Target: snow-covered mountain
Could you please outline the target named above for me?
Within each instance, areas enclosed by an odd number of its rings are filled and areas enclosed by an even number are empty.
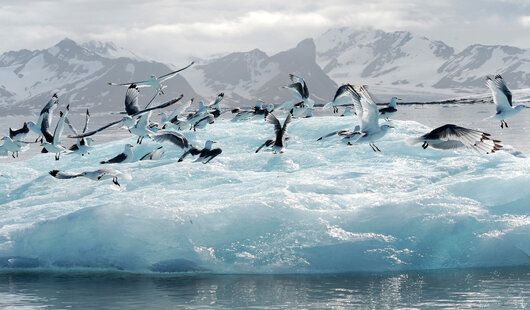
[[[316,62],[316,47],[313,39],[307,39],[302,41],[293,48],[270,56],[258,49],[247,52],[232,53],[225,56],[207,60],[202,60],[186,73],[186,77],[197,91],[202,94],[211,94],[221,92],[225,92],[227,99],[227,104],[232,105],[231,101],[237,104],[253,103],[257,97],[269,102],[278,102],[290,99],[288,91],[280,87],[291,83],[288,76],[290,72],[304,77],[314,100],[321,103],[329,101],[332,97],[337,86],[335,82],[327,76]]]
[[[38,110],[46,103],[54,92],[58,92],[60,101],[71,104],[73,110],[90,107],[93,111],[114,111],[123,109],[125,87],[113,87],[106,85],[110,81],[121,81],[142,80],[152,74],[160,75],[173,70],[166,65],[161,63],[143,60],[138,57],[126,57],[118,56],[122,51],[109,45],[97,45],[93,43],[83,46],[69,39],[65,39],[48,49],[31,51],[25,50],[4,53],[0,57],[0,108],[8,113],[25,113],[29,110]],[[158,100],[165,100],[183,94],[187,97],[198,96],[186,80],[180,75],[168,81],[168,87],[165,95]],[[141,100],[147,102],[155,92],[150,89],[141,89]],[[124,56],[131,56],[126,53]]]
[[[317,53],[317,62],[332,79],[339,83],[362,83],[370,85],[380,93],[394,93],[411,100],[417,100],[418,96],[428,99],[429,94],[432,98],[452,96],[485,91],[484,79],[487,74],[502,73],[512,88],[530,87],[530,51],[508,46],[490,45],[472,45],[459,52],[442,42],[433,40],[404,31],[386,32],[379,30],[357,30],[349,28],[329,29],[316,39]]]
[[[397,95],[408,101],[432,101],[487,93],[483,78],[488,74],[501,73],[512,89],[530,88],[530,50],[507,46],[475,44],[458,51],[444,43],[404,31],[388,32],[377,30],[357,30],[349,28],[329,29],[314,39],[303,40],[294,47],[270,56],[258,49],[245,52],[236,52],[207,59],[197,59],[195,65],[169,81],[166,95],[158,100],[165,100],[183,93],[185,97],[214,98],[216,94],[222,92],[226,94],[224,104],[230,106],[253,104],[257,98],[276,103],[291,99],[289,92],[280,87],[289,83],[288,73],[302,75],[307,81],[312,98],[320,104],[331,100],[337,86],[343,83],[368,84],[379,101],[386,101],[390,96]],[[47,49],[10,51],[0,55],[0,108],[4,114],[27,113],[28,109],[36,111],[57,91],[61,101],[71,103],[74,109],[89,107],[96,111],[122,110],[125,88],[107,86],[108,81],[122,81],[141,80],[153,74],[158,75],[166,73],[184,64],[170,65],[144,59],[130,51],[108,42],[91,41],[79,44],[68,38]],[[142,100],[146,101],[154,94],[152,89],[142,89]]]

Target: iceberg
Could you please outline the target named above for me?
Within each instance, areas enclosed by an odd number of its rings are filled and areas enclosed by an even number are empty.
[[[329,116],[295,120],[290,128],[286,151],[280,155],[253,152],[263,141],[272,137],[272,127],[261,120],[245,122],[218,121],[207,130],[184,133],[194,145],[202,145],[206,139],[216,140],[224,152],[207,165],[190,161],[176,162],[183,151],[166,144],[163,159],[108,166],[132,175],[132,180],[120,180],[121,188],[108,180],[96,182],[85,178],[61,180],[51,177],[48,172],[55,169],[76,172],[98,169],[100,161],[118,154],[131,139],[110,142],[96,146],[89,156],[66,155],[56,162],[51,154],[39,154],[27,160],[0,164],[0,269],[16,268],[122,270],[133,272],[294,273],[377,271],[520,265],[530,264],[530,160],[502,152],[490,155],[481,155],[467,150],[446,152],[409,146],[405,139],[426,133],[430,128],[414,121],[393,121],[394,129],[377,143],[383,153],[374,153],[368,145],[346,145],[336,138],[315,141],[321,136],[331,131],[354,126],[348,119]],[[137,158],[160,145],[147,140],[133,148]]]

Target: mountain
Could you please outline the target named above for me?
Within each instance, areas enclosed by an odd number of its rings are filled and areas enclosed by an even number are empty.
[[[484,79],[486,75],[501,73],[512,88],[530,87],[530,65],[530,51],[508,46],[492,45],[472,45],[459,52],[441,41],[437,41],[405,31],[387,32],[379,30],[357,30],[350,28],[329,29],[316,39],[317,53],[317,62],[330,77],[338,83],[361,83],[371,85],[376,93],[393,93],[409,100],[444,98],[469,93],[485,92]]]
[[[321,103],[329,101],[332,97],[337,87],[336,83],[328,77],[316,62],[316,47],[313,39],[306,39],[297,44],[294,48],[269,56],[264,52],[258,49],[247,52],[232,53],[225,56],[207,60],[200,60],[199,63],[186,72],[186,76],[199,93],[209,95],[223,91],[227,97],[226,105],[243,104],[253,104],[258,97],[268,102],[278,103],[291,99],[289,92],[280,87],[291,83],[288,74],[293,73],[304,77],[314,100]]]
[[[48,49],[31,51],[25,50],[4,53],[0,57],[0,107],[9,113],[25,113],[29,110],[35,111],[40,109],[49,99],[54,92],[58,92],[60,102],[70,103],[74,110],[88,108],[94,111],[119,111],[123,109],[125,87],[111,87],[106,84],[110,81],[121,81],[125,82],[144,79],[152,74],[159,75],[172,71],[168,65],[156,62],[143,60],[138,57],[123,57],[118,54],[124,51],[109,45],[91,43],[87,45],[81,45],[69,39],[65,39]],[[157,100],[165,101],[182,93],[187,97],[198,96],[186,80],[180,75],[168,81],[166,94]],[[153,89],[142,88],[140,101],[146,103],[155,94]]]

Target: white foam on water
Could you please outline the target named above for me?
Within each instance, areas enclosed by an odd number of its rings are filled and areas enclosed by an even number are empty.
[[[0,164],[0,266],[7,268],[110,268],[137,272],[210,270],[214,272],[243,272],[262,273],[374,271],[530,264],[530,242],[530,161],[502,152],[491,155],[480,155],[470,151],[445,152],[408,146],[404,139],[425,133],[429,128],[413,121],[394,121],[395,129],[377,144],[383,153],[374,153],[368,145],[347,146],[334,139],[315,141],[319,137],[334,130],[352,126],[350,118],[319,117],[310,119],[295,120],[288,131],[290,138],[285,154],[253,153],[263,141],[273,136],[271,126],[260,120],[238,123],[222,120],[202,131],[184,133],[199,147],[208,139],[216,140],[224,152],[209,164],[193,163],[190,157],[180,164],[176,161],[182,152],[168,145],[164,158],[156,161],[114,165],[116,169],[130,173],[133,180],[120,180],[121,189],[108,180],[97,182],[82,178],[66,180],[55,179],[48,175],[48,170],[57,169],[75,172],[98,169],[100,161],[122,152],[124,144],[133,140],[123,140],[96,146],[90,156],[63,155],[60,161],[53,161],[53,154],[41,154],[25,161]],[[155,142],[147,141],[134,148],[137,158],[156,146]]]

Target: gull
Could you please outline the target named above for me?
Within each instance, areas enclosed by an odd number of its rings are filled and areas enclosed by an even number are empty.
[[[13,140],[17,141],[18,140],[23,140],[27,135],[30,131],[27,121],[26,123],[25,121],[23,127],[17,130],[13,130],[12,128],[9,128],[9,137]]]
[[[76,139],[76,143],[69,148],[69,150],[82,156],[90,153],[88,152],[92,149],[91,145],[93,141],[91,137],[80,138]],[[87,108],[85,116],[85,122],[82,133],[86,133],[90,119],[90,114]],[[68,118],[64,118],[66,123],[70,129],[75,135],[79,135],[79,133],[74,126],[73,126]]]
[[[212,150],[212,145],[217,142],[211,140],[207,140],[203,149],[199,149],[194,147],[191,147],[185,152],[183,154],[178,160],[178,162],[182,162],[185,158],[186,156],[190,154],[193,156],[199,155],[199,157],[193,162],[200,162],[204,164],[206,164],[211,161],[211,160],[217,156],[222,153],[222,149],[218,148],[213,148]]]
[[[134,158],[134,155],[132,150],[133,146],[134,145],[128,144],[126,144],[123,152],[108,160],[102,161],[101,160],[100,164],[105,164],[124,163],[128,163],[133,162]]]
[[[99,181],[113,178],[112,181],[115,185],[120,186],[117,178],[121,177],[130,181],[131,177],[129,174],[123,173],[117,170],[108,168],[100,169],[93,171],[87,171],[79,173],[72,173],[64,172],[57,170],[53,170],[48,173],[55,178],[60,179],[71,179],[80,177],[84,177],[95,181]]]
[[[379,126],[379,112],[376,104],[370,95],[365,86],[362,86],[358,89],[361,96],[360,102],[355,104],[356,113],[360,120],[359,131],[355,131],[351,134],[342,139],[350,140],[355,137],[354,143],[369,143],[369,144],[374,152],[382,152],[374,143],[385,135],[392,126],[386,124]],[[349,146],[353,144],[348,141]]]
[[[195,98],[191,98],[190,100],[183,104],[177,107],[172,113],[168,115],[164,113],[160,113],[161,116],[160,123],[162,125],[162,129],[165,129],[165,126],[170,124],[172,125],[176,125],[176,128],[177,126],[179,130],[181,130],[180,126],[181,120],[179,120],[179,116],[185,112],[193,103]]]
[[[308,89],[307,84],[303,78],[289,73],[289,77],[292,82],[292,84],[282,87],[291,91],[292,96],[300,103],[294,105],[292,101],[285,102],[282,106],[282,109],[290,111],[295,117],[300,116],[304,116],[304,112],[306,117],[311,117],[314,105],[314,101],[309,98],[309,93]]]
[[[183,135],[177,132],[165,130],[160,130],[162,131],[158,131],[153,137],[153,141],[161,143],[162,142],[168,142],[182,149],[186,150],[191,147],[186,137]]]
[[[188,66],[182,68],[160,76],[151,75],[148,79],[142,81],[123,83],[115,83],[109,82],[108,84],[112,86],[130,86],[134,84],[138,87],[142,88],[143,87],[150,87],[156,90],[156,94],[164,94],[163,90],[166,86],[161,84],[164,82],[176,76],[180,72],[188,68],[194,64],[193,60]]]
[[[217,95],[216,99],[208,105],[208,109],[212,109],[209,112],[216,118],[220,116],[222,114],[220,104],[224,97],[224,93],[221,92],[221,93]]]
[[[479,152],[482,152],[487,154],[494,153],[502,148],[501,141],[492,139],[490,134],[478,130],[470,129],[451,124],[447,124],[433,130],[428,133],[417,138],[408,139],[408,142],[413,145],[418,144],[423,142],[422,146],[424,150],[431,145],[432,148],[444,150],[463,148],[469,148]]]
[[[60,111],[60,118],[57,124],[53,135],[53,139],[51,143],[50,142],[44,141],[42,144],[46,150],[51,153],[55,153],[55,160],[60,160],[60,154],[64,152],[71,152],[67,149],[61,145],[61,136],[64,130],[65,120],[67,117],[69,110],[69,105],[68,105],[65,112]]]
[[[104,126],[92,131],[77,135],[73,135],[67,136],[70,138],[81,138],[91,136],[108,128],[121,124],[129,129],[135,125],[134,118],[136,117],[157,109],[161,109],[169,106],[176,103],[182,99],[183,95],[182,94],[177,98],[173,99],[167,102],[154,107],[148,108],[137,112],[131,115],[128,115],[119,120],[110,123]]]
[[[525,105],[521,105],[513,106],[512,99],[512,94],[506,85],[501,75],[496,75],[493,80],[488,76],[486,79],[486,85],[490,90],[492,94],[493,100],[496,105],[496,114],[492,117],[501,121],[501,128],[508,127],[508,125],[505,120],[514,116],[526,108],[530,108]]]
[[[360,104],[361,97],[352,85],[346,83],[347,87],[344,87],[340,96],[343,98],[347,96],[350,98],[348,99],[341,99],[342,102],[349,102],[353,103],[354,107]],[[343,129],[332,132],[321,137],[317,139],[317,141],[337,135],[340,137],[351,137],[355,135],[360,131],[360,126],[356,125],[352,130],[348,128]],[[345,115],[346,111],[342,114]]]
[[[2,143],[0,146],[0,156],[7,156],[10,151],[13,158],[18,158],[20,150],[21,151],[25,151],[27,149],[27,145],[31,142],[27,142],[18,140],[12,140],[9,136],[5,136],[0,139]]]
[[[53,136],[49,130],[51,123],[53,112],[58,104],[58,97],[56,93],[52,97],[40,112],[39,117],[36,123],[32,122],[27,122],[28,128],[32,131],[37,134],[38,138],[35,141],[39,140],[40,137],[43,137],[47,142],[51,143],[53,140]]]
[[[403,99],[394,96],[394,97],[391,98],[389,103],[386,107],[379,109],[379,112],[380,116],[384,117],[387,121],[397,112],[397,101]]]
[[[151,112],[148,112],[143,114],[139,117],[134,125],[135,126],[130,127],[129,130],[131,134],[138,136],[137,142],[135,143],[140,144],[142,143],[144,138],[153,134],[154,133],[149,126],[150,124],[149,117],[150,119]]]
[[[274,104],[268,104],[265,108],[264,104],[265,102],[260,99],[258,99],[254,107],[250,109],[242,109],[238,107],[231,110],[232,114],[236,114],[232,120],[233,121],[238,121],[247,120],[255,116],[262,115],[266,116],[269,113],[273,112],[275,107],[274,108]]]
[[[336,92],[332,101],[327,103],[323,107],[323,109],[326,109],[333,108],[333,113],[337,113],[338,111],[338,107],[343,106],[349,106],[353,104],[353,100],[350,93],[350,88],[354,87],[350,84],[344,84],[339,87]]]
[[[267,115],[266,120],[269,123],[274,125],[275,137],[274,141],[271,139],[266,141],[254,152],[257,153],[264,147],[268,147],[272,150],[274,154],[283,153],[285,145],[287,126],[292,120],[292,115],[293,114],[289,113],[284,122],[282,126],[278,119],[274,116],[275,115],[271,113]]]
[[[160,146],[154,150],[149,152],[140,158],[140,161],[149,160],[157,160],[161,158],[164,155],[165,151],[164,151],[162,146]]]

